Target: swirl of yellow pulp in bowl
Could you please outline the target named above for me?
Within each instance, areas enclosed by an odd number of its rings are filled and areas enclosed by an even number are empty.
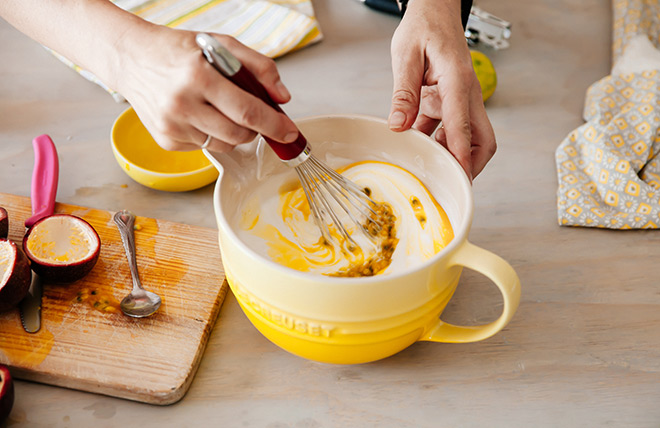
[[[339,170],[346,178],[356,183],[370,194],[373,200],[391,209],[393,231],[379,239],[380,247],[375,247],[342,212],[337,212],[349,233],[358,242],[360,249],[349,251],[346,245],[337,245],[324,241],[312,216],[305,194],[297,181],[289,181],[274,189],[278,180],[270,180],[254,190],[241,206],[239,237],[251,248],[259,254],[280,264],[299,271],[334,276],[367,276],[394,272],[414,266],[430,258],[444,248],[453,238],[453,230],[445,212],[419,179],[406,170],[389,163],[377,161],[364,161],[348,165]],[[330,234],[341,243],[338,232],[330,225]]]

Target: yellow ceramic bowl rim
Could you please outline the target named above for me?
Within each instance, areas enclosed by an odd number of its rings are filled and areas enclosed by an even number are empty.
[[[117,136],[118,132],[117,128],[122,118],[129,114],[134,109],[130,107],[120,114],[113,124],[111,131],[111,139],[113,151],[127,164],[141,172],[154,176],[166,178],[188,177],[189,176],[205,172],[216,168],[210,161],[208,165],[198,169],[182,172],[172,173],[160,172],[144,168],[131,161],[126,158],[117,145]],[[207,184],[213,183],[216,179],[212,179]]]

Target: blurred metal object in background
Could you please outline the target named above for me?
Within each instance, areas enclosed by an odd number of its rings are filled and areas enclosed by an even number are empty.
[[[472,6],[465,33],[466,38],[470,46],[474,46],[480,44],[484,44],[497,49],[507,48],[509,45],[509,39],[511,35],[511,23],[484,11],[476,6]]]

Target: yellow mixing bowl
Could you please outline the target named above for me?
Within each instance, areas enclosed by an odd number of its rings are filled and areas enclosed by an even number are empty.
[[[194,190],[214,182],[218,176],[218,172],[201,150],[184,152],[176,151],[167,151],[158,145],[141,122],[133,109],[129,108],[117,118],[112,128],[111,137],[113,153],[121,168],[135,181],[145,186],[159,190],[177,192]]]
[[[363,363],[387,357],[420,340],[443,342],[471,342],[486,339],[504,328],[516,311],[520,296],[519,279],[512,267],[500,257],[467,241],[473,210],[471,185],[463,170],[451,154],[434,140],[417,131],[397,133],[390,131],[385,120],[362,116],[324,116],[298,120],[297,124],[310,143],[315,156],[335,168],[354,161],[380,160],[401,166],[416,175],[430,191],[446,212],[454,230],[454,239],[440,252],[419,266],[395,273],[364,278],[340,278],[308,274],[284,267],[260,256],[239,239],[235,231],[241,215],[237,200],[259,181],[268,179],[268,174],[282,172],[288,168],[267,147],[263,152],[254,144],[227,154],[209,155],[220,172],[213,197],[223,263],[229,284],[245,314],[261,333],[283,349],[305,358],[322,362],[344,364]],[[463,266],[478,271],[492,280],[503,296],[503,312],[497,320],[482,326],[455,326],[442,321],[441,314],[456,289]],[[264,162],[257,166],[259,156]]]

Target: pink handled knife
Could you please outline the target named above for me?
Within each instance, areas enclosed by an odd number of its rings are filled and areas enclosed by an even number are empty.
[[[54,144],[50,137],[44,134],[33,139],[33,145],[35,157],[31,186],[31,206],[32,216],[25,221],[26,228],[30,228],[36,222],[42,218],[53,214],[55,204],[59,172],[59,164],[57,152]],[[19,306],[22,324],[27,333],[36,333],[41,328],[42,284],[38,276],[32,271],[32,280],[28,294],[20,303]]]
[[[31,227],[34,223],[42,218],[53,214],[58,183],[59,169],[59,165],[57,153],[54,143],[49,136],[44,134],[37,137],[33,140],[33,146],[35,154],[35,163],[33,171],[31,186],[31,204],[32,216],[25,221],[26,228]]]

